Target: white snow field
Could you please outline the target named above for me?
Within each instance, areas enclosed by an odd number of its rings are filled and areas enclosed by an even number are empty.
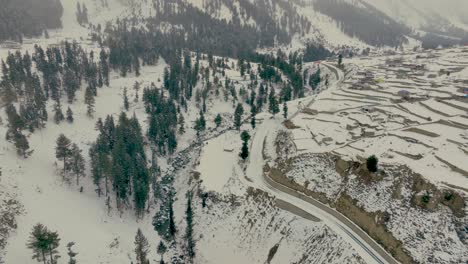
[[[388,178],[374,185],[363,186],[354,174],[344,181],[335,169],[334,159],[324,160],[322,155],[333,154],[346,160],[361,161],[372,154],[378,155],[381,163],[397,167],[388,171],[398,176],[398,166],[404,165],[438,187],[468,195],[468,100],[462,93],[468,82],[468,52],[466,48],[459,48],[386,56],[378,49],[373,57],[345,58],[345,71],[340,70],[331,60],[320,65],[322,73],[331,75],[329,88],[323,83],[314,91],[308,90],[304,98],[288,102],[289,115],[287,129],[291,133],[296,157],[285,177],[315,192],[323,193],[331,201],[346,193],[368,212],[387,212],[392,216],[386,226],[418,263],[466,263],[468,259],[467,245],[457,235],[453,212],[446,208],[429,213],[406,205],[412,193],[411,185],[401,187],[401,201],[387,190],[401,178]],[[189,162],[175,176],[176,199],[174,208],[179,240],[183,239],[185,227],[185,193],[195,186],[208,196],[206,207],[194,202],[196,250],[195,263],[398,263],[382,246],[351,221],[330,207],[285,187],[279,188],[264,173],[267,166],[275,166],[278,156],[274,143],[279,131],[286,130],[283,116],[264,112],[257,115],[257,127],[253,130],[248,122],[250,109],[245,109],[245,122],[240,129],[250,132],[250,157],[244,163],[239,157],[241,142],[239,131],[230,128],[236,102],[229,96],[217,95],[212,91],[207,100],[207,129],[202,146],[189,152]],[[131,88],[137,80],[143,88],[153,82],[159,87],[166,64],[161,58],[157,65],[142,67],[141,76],[120,77],[116,72],[112,73],[111,85],[98,90],[94,119],[87,117],[83,89],[78,92],[76,103],[62,105],[65,110],[69,105],[74,113],[75,123],[55,125],[50,114],[46,128],[27,135],[33,154],[27,159],[17,157],[14,144],[0,139],[0,211],[14,212],[17,227],[0,237],[8,237],[5,249],[0,251],[0,260],[7,264],[35,263],[26,244],[33,225],[41,223],[60,234],[59,263],[66,263],[67,242],[75,241],[78,263],[101,263],[128,264],[135,260],[134,237],[139,227],[149,240],[151,264],[160,261],[155,249],[161,239],[153,229],[152,219],[158,207],[151,201],[148,214],[137,220],[131,207],[121,214],[113,207],[109,212],[104,198],[98,198],[90,174],[88,149],[99,133],[95,130],[96,119],[111,115],[118,116],[123,109],[122,96],[124,87]],[[75,14],[77,2],[87,4],[93,24],[102,24],[138,12],[143,17],[151,15],[150,1],[139,3],[132,1],[108,0],[112,8],[103,8],[94,0],[64,0],[63,29],[50,31],[50,38],[26,39],[21,52],[32,52],[36,43],[45,46],[76,40],[88,51],[101,49],[97,44],[90,41],[89,29],[77,25]],[[314,11],[311,4],[297,11],[311,20],[314,30],[306,36],[296,36],[287,51],[301,49],[308,40],[318,40],[330,49],[345,45],[361,48],[369,47],[358,39],[345,35],[331,18]],[[63,180],[55,156],[55,141],[62,132],[81,148],[87,163],[86,177],[80,178],[80,184]],[[197,140],[193,124],[200,111],[194,97],[185,115],[186,133],[178,138],[178,152],[192,147]],[[401,8],[403,1],[362,0],[375,5],[390,15],[403,14],[402,21],[416,27],[423,25],[425,17],[413,17]],[[235,68],[226,71],[226,77],[235,81],[236,91],[247,88],[249,81]],[[145,132],[147,125],[143,103],[132,101],[128,114],[137,116]],[[4,136],[7,130],[5,111],[0,107],[0,137]],[[163,171],[172,170],[170,162],[174,157],[158,159]],[[232,15],[225,6],[215,16],[220,19],[231,19]],[[216,129],[213,120],[219,112],[223,118],[222,126]],[[0,48],[0,59],[5,58],[10,50]],[[318,64],[306,63],[304,69],[315,70]],[[449,20],[461,28],[464,23],[456,18]],[[189,0],[202,9],[205,1]],[[452,1],[444,13],[454,12]],[[170,249],[165,259],[177,254]],[[428,13],[438,6],[432,1]],[[229,64],[237,65],[237,60],[229,58]],[[255,21],[249,20],[242,23],[255,25]],[[200,175],[195,184],[192,175]],[[253,72],[257,71],[257,65],[252,64]],[[134,91],[130,89],[129,96],[134,97]],[[466,214],[460,221],[468,221]],[[225,78],[218,74],[220,83]]]

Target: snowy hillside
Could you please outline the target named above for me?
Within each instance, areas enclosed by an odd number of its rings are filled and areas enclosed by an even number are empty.
[[[81,263],[145,264],[150,263],[198,264],[213,263],[467,263],[468,168],[465,161],[468,154],[468,102],[466,98],[468,79],[468,50],[460,46],[448,49],[420,50],[428,41],[437,46],[440,39],[461,42],[468,25],[459,10],[465,4],[452,0],[442,5],[438,1],[322,0],[42,0],[53,6],[49,19],[61,17],[60,23],[44,23],[44,7],[29,11],[18,31],[13,29],[21,10],[32,5],[28,0],[8,1],[9,26],[0,28],[0,56],[0,263],[50,264]]]

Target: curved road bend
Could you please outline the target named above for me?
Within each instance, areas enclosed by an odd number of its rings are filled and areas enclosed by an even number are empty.
[[[273,195],[277,198],[298,208],[303,211],[316,217],[321,220],[330,228],[349,242],[365,262],[370,263],[385,263],[394,264],[399,263],[365,232],[354,223],[339,212],[320,202],[274,181],[263,173],[263,166],[266,162],[263,158],[263,144],[270,131],[280,129],[281,127],[280,123],[273,119],[263,121],[257,128],[252,142],[250,159],[246,174],[252,182],[243,181],[244,183],[265,191]],[[325,65],[337,74],[337,82],[329,87],[334,88],[340,85],[344,78],[344,74],[334,66],[330,65]],[[308,106],[310,106],[314,101],[313,99]]]

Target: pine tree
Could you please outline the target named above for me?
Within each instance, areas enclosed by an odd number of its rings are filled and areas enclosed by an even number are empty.
[[[77,262],[75,258],[78,254],[72,250],[72,248],[75,244],[75,242],[69,242],[67,245],[67,253],[69,257],[69,259],[68,264],[77,264]]]
[[[48,228],[41,224],[36,224],[33,228],[28,241],[27,246],[28,248],[33,250],[33,254],[32,259],[34,259],[45,264],[47,264],[49,259],[51,264],[56,264],[59,257],[57,249],[59,245],[60,239],[57,232],[52,232],[47,229]]]
[[[378,159],[375,155],[371,155],[367,160],[366,162],[367,168],[370,172],[374,172],[374,173],[378,171]]]
[[[83,2],[82,9],[82,23],[87,24],[88,22],[88,10],[85,4]]]
[[[149,244],[147,238],[143,235],[142,231],[138,227],[137,233],[135,237],[135,243],[134,241],[135,247],[135,252],[136,256],[137,264],[147,264],[148,260],[147,257],[149,250]]]
[[[108,55],[104,49],[101,49],[100,56],[100,67],[103,80],[104,84],[108,87],[110,83],[109,80],[109,75],[110,69],[108,61]]]
[[[283,104],[283,116],[286,120],[288,117],[288,107],[286,101],[284,101]]]
[[[32,259],[34,259],[45,264],[47,264],[47,259],[46,255],[48,251],[49,246],[48,235],[48,231],[46,227],[41,224],[38,224],[33,227],[33,231],[31,232],[29,240],[27,244],[28,248],[33,250],[33,254]]]
[[[252,103],[251,108],[251,125],[254,130],[256,126],[256,114],[257,110],[255,105],[256,104]]]
[[[197,135],[200,135],[198,134],[206,129],[206,121],[204,116],[203,111],[200,111],[199,117],[195,122],[195,130],[197,131]]]
[[[214,120],[214,122],[217,128],[221,125],[222,121],[222,118],[220,114],[217,114]]]
[[[244,160],[246,160],[247,159],[249,155],[248,142],[250,140],[250,136],[248,132],[247,131],[243,131],[241,134],[241,138],[243,142],[240,154],[238,155]]]
[[[30,149],[29,143],[26,137],[20,132],[22,131],[15,131],[14,134],[13,138],[15,146],[17,150],[17,153],[18,155],[24,157],[22,158],[26,158],[30,155],[31,151],[28,152],[29,147]]]
[[[60,160],[63,160],[63,170],[64,176],[67,169],[68,170],[67,162],[71,155],[71,142],[64,134],[60,134],[56,142],[56,149],[55,147],[56,153],[56,158]]]
[[[63,121],[65,117],[64,116],[62,111],[60,102],[57,102],[54,106],[54,120],[56,124],[58,124],[62,121]]]
[[[123,93],[123,101],[125,110],[128,111],[129,109],[129,102],[127,94],[127,89],[125,86]]]
[[[192,262],[194,257],[195,257],[195,243],[193,237],[193,212],[191,202],[191,197],[192,195],[189,191],[187,200],[186,219],[187,224],[185,238],[186,238],[187,246],[187,254],[190,260],[190,262]]]
[[[74,121],[73,112],[69,106],[66,113],[66,118],[69,123],[73,123]]]
[[[163,258],[164,254],[166,253],[167,249],[166,245],[164,244],[162,240],[161,240],[159,244],[158,243],[157,252],[161,257],[161,261],[159,262],[164,263]]]
[[[278,102],[275,96],[275,91],[273,87],[272,86],[271,91],[269,97],[269,112],[274,115],[276,115],[279,111],[279,107]]]
[[[77,22],[81,25],[83,23],[82,20],[82,11],[81,7],[80,2],[77,2],[77,10],[76,14]]]
[[[79,185],[79,177],[84,175],[85,167],[85,163],[84,159],[82,155],[82,150],[80,150],[76,144],[72,144],[70,151],[70,158],[68,166],[71,171],[71,172],[75,174],[76,178],[77,185]]]
[[[135,92],[135,100],[133,101],[137,102],[139,101],[139,97],[140,83],[136,81],[133,88]]]
[[[244,111],[243,107],[241,103],[239,103],[236,108],[235,110],[234,117],[234,125],[237,130],[240,130],[240,128],[242,124],[242,116],[244,112]]]
[[[87,115],[90,117],[92,117],[94,112],[94,108],[95,100],[93,92],[90,86],[89,85],[86,89],[85,94],[85,102],[87,105]]]
[[[179,116],[178,122],[179,126],[179,134],[184,134],[185,132],[185,126],[184,115],[183,117],[182,112]]]
[[[12,104],[8,104],[5,110],[7,115],[7,119],[9,124],[9,130],[14,132],[15,131],[19,130],[23,130],[25,126],[25,123],[23,119],[20,115],[18,115],[17,111],[14,105]]]
[[[174,219],[173,204],[173,200],[172,196],[168,199],[170,200],[169,205],[169,233],[171,238],[174,239],[175,237],[176,232],[177,232],[175,223]]]

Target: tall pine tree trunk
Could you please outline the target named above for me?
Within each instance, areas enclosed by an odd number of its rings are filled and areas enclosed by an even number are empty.
[[[45,251],[43,250],[41,250],[44,264],[47,264],[46,261]]]
[[[63,162],[63,180],[65,180],[65,176],[66,166],[66,157],[64,157]]]
[[[55,264],[54,260],[53,259],[52,249],[51,248],[49,252],[51,264]]]
[[[106,196],[108,196],[108,177],[106,172],[105,174],[105,186]]]

